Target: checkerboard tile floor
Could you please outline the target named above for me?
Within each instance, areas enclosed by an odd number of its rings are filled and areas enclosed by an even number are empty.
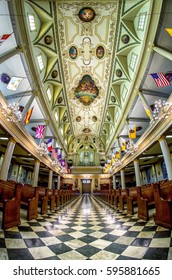
[[[155,225],[153,219],[147,222],[138,219],[137,214],[130,216],[123,212],[115,211],[91,195],[86,194],[77,198],[62,209],[51,212],[45,215],[39,215],[38,218],[29,222],[23,220],[21,225],[5,231],[0,230],[0,259],[3,260],[86,260],[137,260],[143,259],[150,260],[172,260],[172,231]]]

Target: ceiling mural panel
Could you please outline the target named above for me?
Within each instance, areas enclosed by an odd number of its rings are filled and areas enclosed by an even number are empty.
[[[60,3],[56,3],[57,17],[56,30],[58,30],[58,35],[62,59],[61,61],[64,73],[64,80],[67,98],[75,137],[79,134],[83,133],[83,128],[88,128],[91,134],[98,136],[99,134],[103,109],[108,92],[108,86],[110,75],[109,76],[110,70],[116,31],[116,24],[119,11],[118,3],[114,3],[110,1],[105,3],[87,3],[87,5],[83,2],[78,3],[72,2],[60,1]],[[80,112],[81,121],[78,121],[78,107]],[[93,114],[92,112],[96,104]],[[97,121],[95,123],[95,117]]]

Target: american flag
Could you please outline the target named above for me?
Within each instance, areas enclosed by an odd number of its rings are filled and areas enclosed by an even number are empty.
[[[170,85],[170,81],[167,79],[163,73],[152,73],[154,74],[150,74],[154,80],[157,86],[160,87],[165,87]]]
[[[52,157],[53,159],[57,159],[58,157],[58,148],[53,148],[52,151]]]
[[[41,139],[39,138],[43,138],[43,135],[45,127],[44,125],[39,125],[39,127],[38,125],[36,129],[36,133],[35,137]]]

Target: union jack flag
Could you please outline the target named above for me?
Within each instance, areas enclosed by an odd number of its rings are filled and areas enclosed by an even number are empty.
[[[45,127],[44,125],[39,125],[39,127],[38,125],[36,129],[36,133],[35,137],[41,139],[39,138],[43,138],[43,135]]]

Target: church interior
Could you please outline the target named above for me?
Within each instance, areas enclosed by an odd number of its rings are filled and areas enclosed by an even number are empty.
[[[172,260],[172,81],[172,0],[96,0],[87,2],[75,0],[2,0],[0,4],[0,192],[0,260]]]

